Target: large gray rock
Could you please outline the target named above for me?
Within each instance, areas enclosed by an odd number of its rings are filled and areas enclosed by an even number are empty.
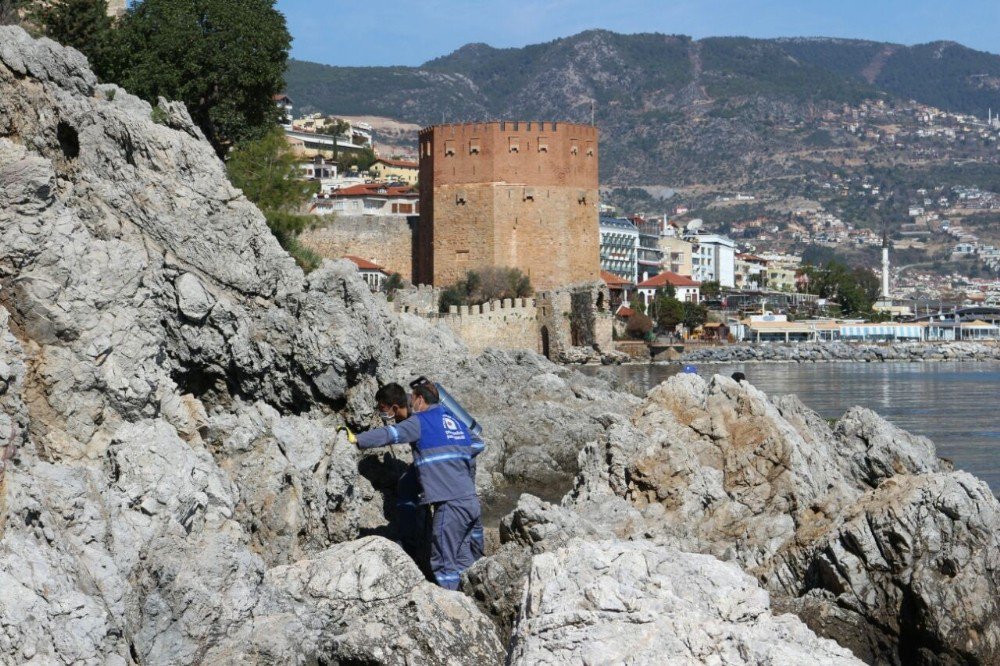
[[[502,636],[509,636],[513,627],[525,586],[532,556],[558,548],[575,538],[603,539],[608,537],[607,531],[591,523],[577,514],[524,493],[512,512],[502,519],[499,532],[501,547],[494,553],[478,561],[463,574],[461,589],[475,599],[481,609],[495,620]]]
[[[410,663],[455,663],[442,655],[475,654],[488,664],[500,659],[492,625],[467,599],[429,587],[399,549],[384,541],[375,549],[367,542],[328,554],[332,545],[368,534],[390,534],[391,489],[405,460],[397,454],[361,455],[334,432],[345,420],[364,426],[373,414],[372,394],[394,372],[399,351],[394,322],[381,297],[373,296],[350,262],[329,262],[306,277],[278,245],[259,211],[228,183],[225,169],[181,105],[161,100],[166,124],[153,123],[150,105],[114,86],[99,85],[80,54],[12,27],[0,27],[0,373],[0,452],[13,442],[0,484],[0,654],[4,663],[124,664],[257,663],[408,659]],[[269,582],[275,567],[310,566],[313,581],[334,564],[355,571],[374,551],[394,575],[362,580],[382,604],[366,611],[355,589],[336,598],[344,613],[323,615],[318,597],[272,602],[282,585]],[[215,653],[236,635],[245,637],[254,621],[267,628],[267,645],[254,652],[248,639]],[[312,643],[297,644],[298,634],[274,631],[290,618],[309,618]],[[353,638],[340,632],[347,617],[357,619]]]
[[[493,625],[465,595],[444,590],[425,581],[415,565],[398,546],[376,536],[334,546],[310,559],[270,569],[263,578],[258,602],[249,621],[205,653],[205,663],[276,663],[299,664],[321,663],[438,664],[503,664],[504,651]]]
[[[916,476],[895,476],[867,494],[825,530],[789,547],[777,556],[762,578],[767,588],[791,600],[782,605],[799,613],[815,631],[850,647],[867,661],[899,664],[924,663],[1000,663],[1000,507],[987,485],[964,472]]]
[[[817,638],[799,619],[791,615],[772,616],[767,593],[739,569],[709,556],[681,553],[648,541],[572,541],[566,547],[533,557],[509,658],[511,664],[641,664],[664,663],[689,664],[862,664],[849,651],[828,640]]]
[[[98,457],[121,422],[154,416],[174,391],[224,404],[232,396],[263,400],[279,408],[302,411],[312,405],[357,408],[350,416],[361,421],[371,413],[370,394],[396,361],[391,317],[346,262],[330,263],[306,278],[269,232],[262,215],[227,180],[224,167],[178,106],[176,125],[192,125],[188,132],[152,122],[149,106],[123,91],[99,88],[78,54],[43,40],[33,41],[17,28],[3,26],[0,39],[5,46],[0,63],[0,182],[6,201],[0,212],[0,278],[7,306],[28,338],[38,345],[40,371],[31,399],[33,409],[65,417],[33,421],[32,429],[53,441],[52,455],[72,459]]]
[[[693,375],[678,375],[651,391],[631,422],[613,422],[602,439],[585,447],[576,484],[563,503],[595,524],[632,538],[652,534],[683,550],[707,553],[734,562],[767,584],[781,608],[797,611],[819,634],[832,637],[873,663],[986,663],[995,660],[1000,618],[995,602],[998,579],[1000,506],[984,484],[949,471],[950,466],[937,459],[931,441],[904,433],[866,409],[854,408],[832,427],[791,396],[773,403],[752,386],[717,376],[708,382]]]

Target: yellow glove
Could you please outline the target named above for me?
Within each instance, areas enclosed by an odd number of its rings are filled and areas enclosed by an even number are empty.
[[[357,439],[354,433],[346,426],[339,426],[337,429],[338,434],[342,432],[346,433],[346,436],[349,443],[356,445],[357,443]]]

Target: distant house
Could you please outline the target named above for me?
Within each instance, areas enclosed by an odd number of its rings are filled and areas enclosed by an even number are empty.
[[[383,267],[370,261],[351,255],[343,257],[353,262],[358,267],[358,272],[362,278],[368,285],[372,292],[377,292],[381,290],[388,275]]]
[[[302,178],[313,180],[323,180],[337,177],[337,164],[319,155],[303,160],[297,163]]]
[[[602,216],[599,220],[599,228],[600,240],[599,244],[600,266],[602,273],[613,274],[633,285],[637,275],[637,252],[639,244],[639,232],[631,221],[626,219]]]
[[[715,281],[724,287],[735,287],[735,242],[725,236],[717,234],[698,234],[692,238],[694,244],[692,262],[692,276],[702,281]]]
[[[677,236],[660,236],[659,241],[659,247],[663,251],[662,266],[664,270],[682,275],[691,275],[693,271],[693,254],[694,250],[693,243]]]
[[[655,298],[656,292],[670,286],[674,288],[677,301],[698,303],[700,299],[700,282],[696,281],[689,277],[670,272],[663,272],[642,282],[637,285],[638,292],[647,309]]]
[[[377,158],[369,168],[369,173],[373,179],[386,182],[401,183],[405,183],[411,185],[416,185],[418,181],[419,169],[418,163],[404,160],[398,160],[383,158]]]
[[[415,215],[419,213],[419,194],[416,189],[410,186],[394,186],[378,183],[366,183],[332,191],[331,193],[318,195],[314,200],[310,212],[319,215],[338,213],[346,214],[387,216],[394,215]]]
[[[629,303],[631,292],[635,289],[635,285],[631,282],[615,274],[605,270],[600,271],[601,278],[607,286],[609,291],[611,310],[616,311],[621,305]]]
[[[767,277],[767,260],[755,255],[744,253],[737,253],[735,261],[735,287],[742,290],[751,289],[759,289],[763,287],[766,282]]]

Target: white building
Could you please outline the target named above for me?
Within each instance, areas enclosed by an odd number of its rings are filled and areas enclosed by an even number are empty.
[[[673,287],[676,299],[682,302],[698,303],[700,299],[700,283],[686,276],[682,276],[671,272],[663,272],[639,283],[636,288],[647,309],[653,301],[657,292],[668,287]]]
[[[637,280],[637,256],[639,245],[639,231],[633,223],[627,219],[602,216],[599,220],[600,243],[599,248],[601,269],[609,272],[635,284]]]
[[[285,93],[273,95],[273,100],[278,108],[280,116],[279,121],[281,125],[287,129],[290,129],[292,121],[293,102]]]
[[[359,274],[369,287],[372,292],[377,292],[381,291],[388,275],[383,267],[375,263],[356,256],[346,255],[345,258],[351,261],[357,266]]]
[[[320,215],[340,213],[345,214],[386,216],[395,215],[409,216],[419,214],[419,194],[416,189],[408,186],[392,186],[376,183],[359,185],[335,191],[330,194],[319,194],[313,200],[310,213]]]
[[[692,255],[692,278],[699,282],[717,281],[722,287],[735,287],[735,265],[736,243],[730,238],[717,234],[698,234],[691,239],[694,245]]]

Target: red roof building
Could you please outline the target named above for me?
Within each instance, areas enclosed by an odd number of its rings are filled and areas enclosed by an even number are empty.
[[[685,302],[692,302],[696,303],[700,301],[700,282],[694,280],[690,277],[667,271],[652,277],[638,284],[637,289],[647,308],[655,297],[657,292],[668,287],[673,287],[676,299]]]
[[[345,255],[344,258],[354,263],[357,267],[359,273],[373,292],[380,291],[387,276],[385,269],[381,266],[375,263],[359,257],[351,255]]]
[[[633,283],[611,272],[602,270],[600,273],[601,278],[609,288],[625,288],[634,287]]]
[[[638,288],[662,288],[668,285],[675,287],[700,287],[701,283],[692,279],[691,277],[681,275],[667,271],[652,277],[638,284]]]
[[[419,193],[414,187],[407,185],[389,185],[382,183],[366,183],[335,190],[328,194],[317,195],[310,211],[315,214],[339,213],[361,215],[419,215]]]
[[[613,311],[623,304],[629,302],[630,294],[635,288],[635,284],[615,274],[605,270],[601,270],[600,276],[607,286],[609,293],[611,309]]]

